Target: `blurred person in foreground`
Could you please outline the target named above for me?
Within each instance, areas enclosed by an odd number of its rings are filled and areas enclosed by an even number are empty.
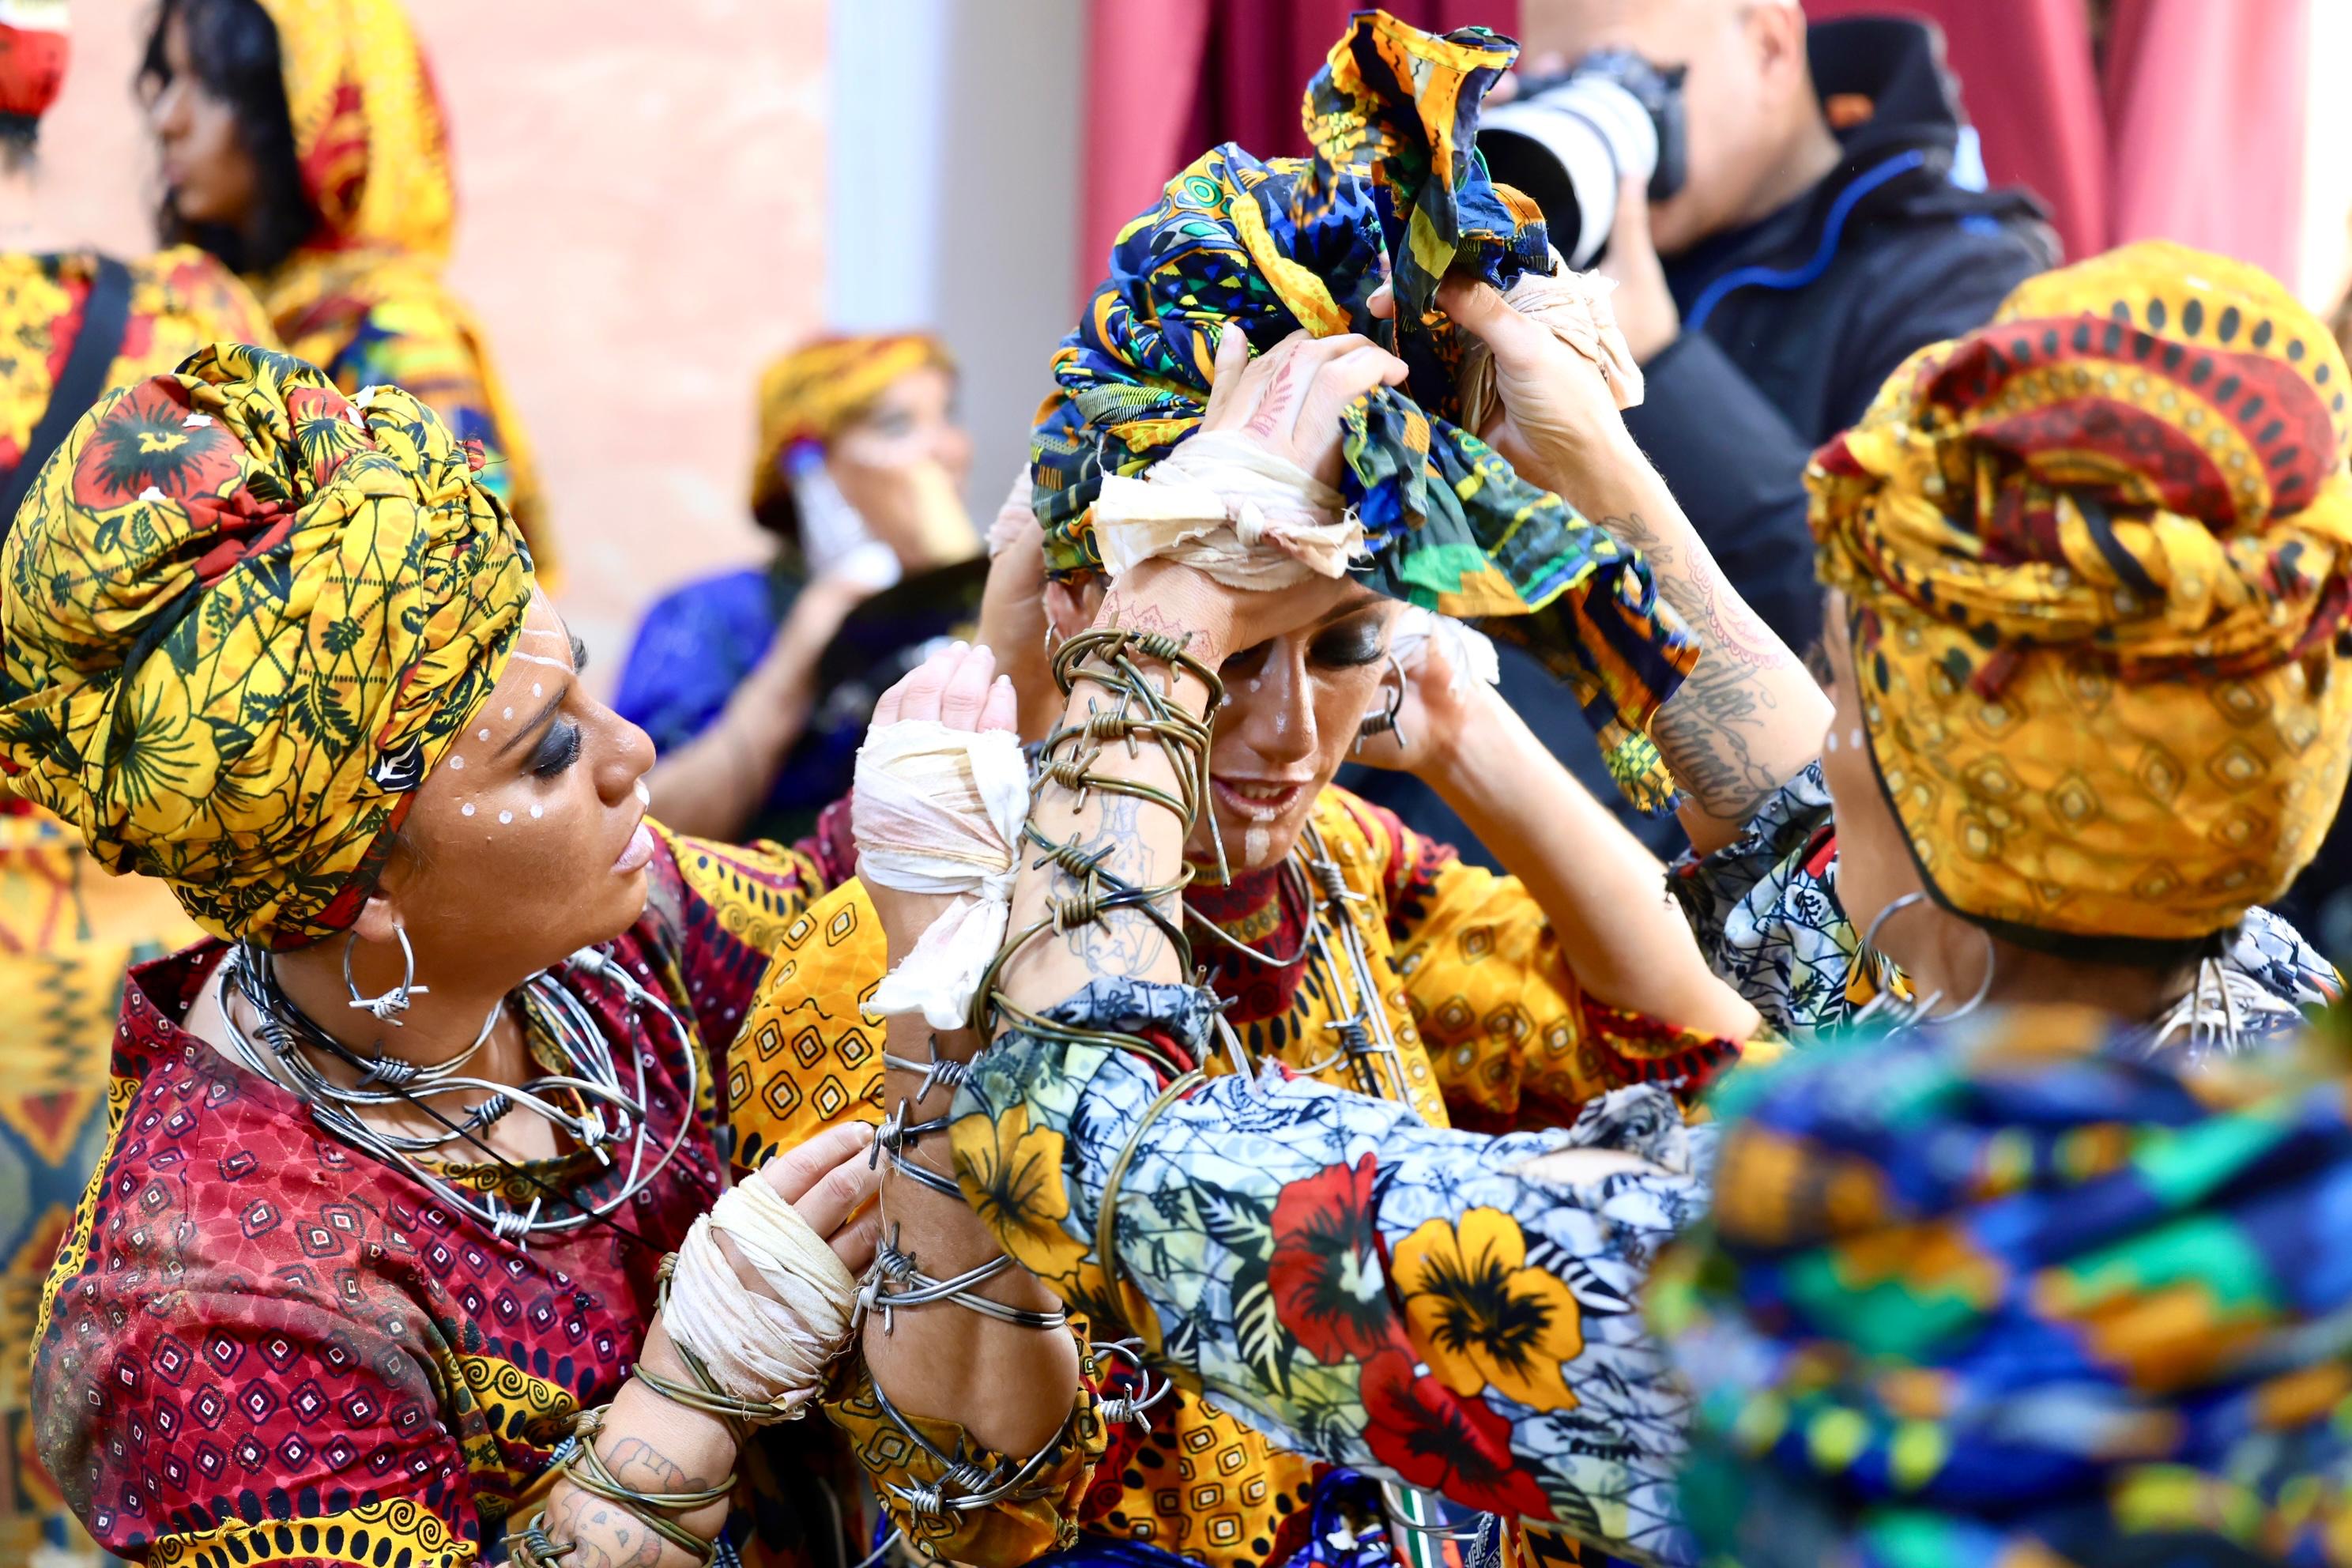
[[[1666,1256],[1650,1290],[1650,1314],[1696,1399],[1683,1505],[1705,1562],[1750,1568],[2227,1568],[2352,1563],[2352,1272],[2342,1267],[2344,1204],[2352,1193],[2352,1046],[2340,1016],[2293,1046],[2228,1062],[2146,1059],[2090,1008],[1991,1012],[1935,1035],[1855,1042],[1729,1083],[1714,1105],[1724,1123],[1713,1224]]]
[[[926,333],[821,338],[773,361],[761,375],[749,508],[775,545],[769,562],[696,580],[654,604],[636,631],[614,698],[616,710],[646,730],[661,757],[649,781],[663,818],[706,837],[797,839],[850,787],[855,752],[877,699],[935,644],[974,622],[987,571],[959,494],[970,467],[971,441],[955,416],[956,370],[944,344]]]
[[[0,1562],[58,1567],[99,1559],[48,1478],[28,1461],[26,1369],[41,1282],[106,1137],[107,1058],[126,968],[190,942],[198,933],[160,881],[104,874],[73,833],[48,812],[0,790],[0,1184],[12,1196],[0,1209]],[[0,388],[0,535],[13,521],[21,497],[78,416],[108,389],[165,369],[215,338],[270,343],[268,321],[247,289],[213,258],[190,246],[124,259],[72,246],[55,223],[37,163],[39,123],[61,88],[69,49],[65,0],[7,0],[0,5],[0,234],[8,248],[0,254],[0,328],[12,352]]]
[[[1628,51],[1659,70],[1681,69],[1686,174],[1678,192],[1653,204],[1636,183],[1621,192],[1598,266],[1617,283],[1610,303],[1643,372],[1643,398],[1624,421],[1660,471],[1730,583],[1789,647],[1809,648],[1821,626],[1801,476],[1813,447],[1859,417],[1888,374],[1914,350],[1979,326],[2015,284],[2055,261],[2055,241],[2025,193],[1962,188],[1964,125],[1937,34],[1926,24],[1896,17],[1837,20],[1809,28],[1797,0],[1525,0],[1519,81],[1534,85],[1602,51]],[[1573,769],[1589,755],[1571,717],[1548,712],[1539,675],[1521,654],[1503,650],[1504,692]],[[1725,815],[1751,811],[1772,787],[1755,759],[1733,752],[1681,782]],[[1411,779],[1384,777],[1355,784],[1426,833],[1455,837],[1462,830],[1430,793]],[[1740,700],[1717,691],[1721,664],[1696,675],[1693,696],[1721,707]],[[1631,824],[1656,849],[1675,849],[1670,825]]]
[[[460,439],[485,450],[484,481],[514,515],[550,592],[559,586],[559,560],[543,495],[521,422],[497,374],[480,326],[443,279],[457,208],[445,115],[425,54],[398,0],[163,0],[146,41],[138,84],[160,152],[165,192],[159,222],[167,241],[194,243],[222,259],[254,286],[288,351],[326,371],[347,395],[372,384],[400,384],[436,410]]]

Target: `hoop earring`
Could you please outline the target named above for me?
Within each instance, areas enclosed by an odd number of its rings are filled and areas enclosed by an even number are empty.
[[[1043,628],[1043,642],[1045,654],[1049,663],[1054,659],[1058,651],[1058,647],[1062,639],[1057,637],[1051,620],[1046,619]]]
[[[404,1026],[399,1016],[409,1008],[415,996],[429,994],[429,986],[415,984],[415,963],[412,947],[404,928],[395,924],[394,932],[404,963],[404,975],[396,986],[377,997],[362,996],[352,973],[352,952],[359,936],[354,930],[347,940],[342,961],[342,971],[352,1009],[369,1013],[378,1020],[396,1027]]]
[[[1983,973],[1975,993],[1963,1004],[1950,1012],[1930,1016],[1930,1011],[1945,994],[1939,990],[1905,1002],[1890,985],[1884,985],[1873,998],[1854,1014],[1852,1022],[1855,1027],[1877,1018],[1888,1021],[1890,1035],[1931,1025],[1941,1026],[1964,1018],[1978,1010],[1990,994],[1994,981],[1998,950],[1990,933],[1969,922],[1985,945]],[[1892,915],[1926,901],[1925,891],[1915,891],[1900,896],[1884,908],[1871,922],[1855,957],[1863,962],[1865,954],[1874,955],[1884,971],[1895,968],[1892,960],[1877,944],[1877,936]]]
[[[1392,650],[1389,655],[1389,668],[1382,680],[1383,704],[1381,711],[1363,717],[1352,749],[1359,754],[1367,742],[1383,733],[1393,733],[1400,747],[1408,746],[1409,741],[1400,723],[1400,716],[1406,692],[1405,676],[1397,655]]]

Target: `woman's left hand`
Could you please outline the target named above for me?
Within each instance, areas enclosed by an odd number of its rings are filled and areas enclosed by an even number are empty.
[[[1493,688],[1475,671],[1457,671],[1442,637],[1423,637],[1383,679],[1375,713],[1383,712],[1398,694],[1399,667],[1402,670],[1402,694],[1391,730],[1364,740],[1354,758],[1372,767],[1410,773],[1433,784],[1458,753],[1457,740],[1483,705],[1500,700]]]

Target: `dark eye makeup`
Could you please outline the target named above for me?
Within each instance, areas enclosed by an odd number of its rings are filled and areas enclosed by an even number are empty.
[[[1310,647],[1310,657],[1315,662],[1334,668],[1356,668],[1376,662],[1385,655],[1384,626],[1380,616],[1368,616],[1356,620],[1341,622],[1320,632]]]
[[[570,768],[580,757],[583,746],[583,737],[580,726],[570,719],[560,716],[550,724],[532,758],[531,772],[541,778],[553,777]]]

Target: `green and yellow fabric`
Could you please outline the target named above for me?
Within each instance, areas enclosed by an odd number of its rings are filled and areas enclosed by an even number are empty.
[[[1262,160],[1230,143],[1212,150],[1169,183],[1160,202],[1120,231],[1106,279],[1052,362],[1058,389],[1041,409],[1033,444],[1035,510],[1045,528],[1048,570],[1064,575],[1100,566],[1088,516],[1104,471],[1132,476],[1160,459],[1199,426],[1220,331],[1232,322],[1261,351],[1302,328],[1320,336],[1357,331],[1391,343],[1412,372],[1406,387],[1377,389],[1347,411],[1342,497],[1361,519],[1370,553],[1366,580],[1397,598],[1461,617],[1497,617],[1490,629],[1531,647],[1575,694],[1629,796],[1661,808],[1673,790],[1645,731],[1651,715],[1696,660],[1697,645],[1662,603],[1641,560],[1558,498],[1528,482],[1473,433],[1449,423],[1465,340],[1433,304],[1436,285],[1448,272],[1472,272],[1499,285],[1549,268],[1549,242],[1533,204],[1488,180],[1474,148],[1478,105],[1517,47],[1481,28],[1433,37],[1376,11],[1358,16],[1307,92],[1305,117],[1315,156]],[[1396,325],[1371,317],[1370,295],[1392,279]]]
[[[2045,1008],[1984,1016],[1936,1038],[1846,1040],[1725,1084],[1714,1226],[1669,1253],[1652,1284],[1651,1314],[1697,1401],[1681,1503],[1710,1561],[1754,1568],[2053,1568],[2129,1563],[2352,1563],[2352,1276],[2337,1232],[2352,1191],[2352,1106],[2341,1039],[2179,1070],[2088,1010]]]

